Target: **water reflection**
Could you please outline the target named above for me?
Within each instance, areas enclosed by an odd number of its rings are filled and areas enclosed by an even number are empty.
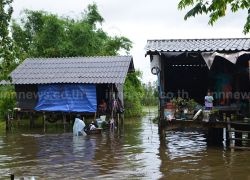
[[[86,161],[90,161],[94,159],[95,153],[96,143],[96,139],[89,139],[85,136],[73,136],[73,155],[76,155],[76,158],[82,158]]]
[[[249,161],[250,159],[250,152],[235,151],[237,152],[224,151],[221,147],[209,147],[206,142],[205,133],[192,130],[168,131],[165,138],[160,138],[158,134],[158,126],[151,121],[155,114],[151,113],[141,119],[137,119],[125,120],[124,128],[114,132],[105,132],[101,135],[82,136],[74,137],[71,132],[67,133],[42,134],[27,131],[23,132],[17,132],[4,135],[0,135],[0,179],[6,179],[10,173],[14,173],[17,178],[24,177],[39,179],[188,179],[250,179],[248,173],[250,169]]]
[[[168,132],[166,137],[167,149],[170,161],[171,160],[178,158],[183,158],[190,157],[194,158],[195,157],[200,157],[199,153],[205,151],[207,147],[206,143],[206,139],[202,136],[205,136],[201,133],[197,132],[188,132],[179,131],[175,132]]]

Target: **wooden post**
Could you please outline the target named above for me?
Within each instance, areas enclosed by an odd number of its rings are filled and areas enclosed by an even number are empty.
[[[62,113],[63,117],[63,122],[64,130],[65,132],[66,124],[66,116],[64,112]]]
[[[249,76],[249,80],[248,85],[250,81],[250,59],[248,62],[248,68]],[[249,103],[249,112],[248,112],[250,115],[250,99],[248,99]]]
[[[226,113],[223,113],[223,121],[226,122],[227,120],[227,118]]]
[[[10,176],[11,180],[14,180],[14,174],[11,174]]]
[[[68,122],[69,128],[71,124],[71,120],[69,118]],[[65,118],[67,122],[67,114],[65,112]]]
[[[224,128],[225,134],[225,139],[224,140],[226,147],[230,146],[229,139],[229,135],[230,131],[229,133],[227,128],[228,127]]]
[[[9,115],[7,115],[6,118],[6,131],[8,131],[12,128],[10,128]]]
[[[43,113],[43,122],[44,134],[46,131],[46,115],[44,111]]]
[[[250,132],[247,133],[247,138],[250,139]],[[247,143],[250,148],[250,141],[247,142],[249,143]]]
[[[12,129],[12,124],[13,126],[12,122],[13,124],[12,120],[13,122],[13,113],[9,108],[8,111],[6,119],[6,131],[8,131]]]
[[[119,117],[119,113],[117,113],[117,127],[118,133],[120,136],[120,126]]]
[[[17,125],[19,128],[21,120],[20,113],[19,111],[15,112],[17,113]]]
[[[111,90],[111,101],[112,99],[111,103],[112,101],[111,108],[111,118],[113,118],[113,85],[112,83]]]
[[[227,118],[227,133],[230,133],[228,135],[229,139],[228,139],[230,142],[230,148],[234,148],[234,145],[232,139],[232,134],[231,129],[230,118]]]
[[[124,132],[124,113],[121,113],[119,116],[120,122],[119,120],[120,124],[120,129],[121,133]]]
[[[240,147],[242,144],[242,132],[234,132],[235,136],[235,146],[236,146]]]
[[[165,138],[166,140],[166,132],[165,128],[164,128],[161,126],[158,127],[158,132],[160,136],[160,141],[164,140]]]
[[[117,126],[119,127],[120,126],[120,122],[119,113],[117,113]]]
[[[30,128],[33,128],[34,126],[34,121],[33,112],[30,112],[29,115],[30,124]]]
[[[96,120],[96,111],[94,114],[94,123]]]
[[[112,83],[111,90],[111,103],[112,101],[111,108],[111,118],[110,129],[113,130],[115,129],[115,125],[114,114],[113,99],[114,101],[113,96],[113,85]]]
[[[123,127],[124,125],[124,113],[122,113],[121,116],[121,123]]]

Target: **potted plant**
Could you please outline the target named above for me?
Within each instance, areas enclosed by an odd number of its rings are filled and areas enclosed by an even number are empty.
[[[176,97],[178,98],[174,98],[173,97],[172,102],[176,109],[175,110],[175,118],[178,119],[183,118],[184,116],[184,110],[186,106],[187,102],[186,100],[180,97]]]
[[[186,104],[187,105],[187,109],[186,118],[188,119],[192,119],[194,114],[194,111],[198,103],[193,99],[189,99]]]

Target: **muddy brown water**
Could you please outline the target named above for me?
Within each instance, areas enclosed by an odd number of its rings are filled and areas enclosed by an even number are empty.
[[[171,131],[166,133],[166,137],[162,139],[159,138],[157,125],[151,122],[155,114],[150,112],[145,117],[136,119],[126,119],[123,128],[115,132],[105,132],[101,135],[95,135],[74,137],[71,132],[63,133],[50,133],[42,134],[41,130],[21,132],[13,132],[6,134],[0,134],[0,179],[10,179],[10,174],[14,174],[16,179],[116,179],[169,179],[238,179],[236,180],[250,179],[250,151],[235,151],[233,152],[222,147],[213,146],[213,147],[207,145],[204,133],[193,130]]]

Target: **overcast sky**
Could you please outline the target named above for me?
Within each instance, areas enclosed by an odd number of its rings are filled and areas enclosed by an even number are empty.
[[[48,11],[59,15],[75,17],[79,17],[81,12],[83,12],[87,5],[94,2],[96,3],[101,14],[105,20],[102,28],[111,35],[122,35],[128,37],[133,43],[133,48],[130,52],[134,59],[135,68],[143,71],[143,81],[145,82],[152,81],[156,79],[150,72],[149,58],[145,58],[145,53],[144,48],[148,39],[199,38],[213,38],[246,37],[250,37],[250,34],[246,36],[242,33],[243,27],[246,20],[247,12],[240,12],[236,14],[228,13],[228,15],[219,21],[212,27],[207,24],[208,20],[208,16],[198,16],[185,21],[183,18],[187,10],[180,11],[176,9],[179,0],[98,0],[94,1],[90,0],[14,0],[13,6],[14,10],[13,17],[18,19],[23,9],[42,10]]]

